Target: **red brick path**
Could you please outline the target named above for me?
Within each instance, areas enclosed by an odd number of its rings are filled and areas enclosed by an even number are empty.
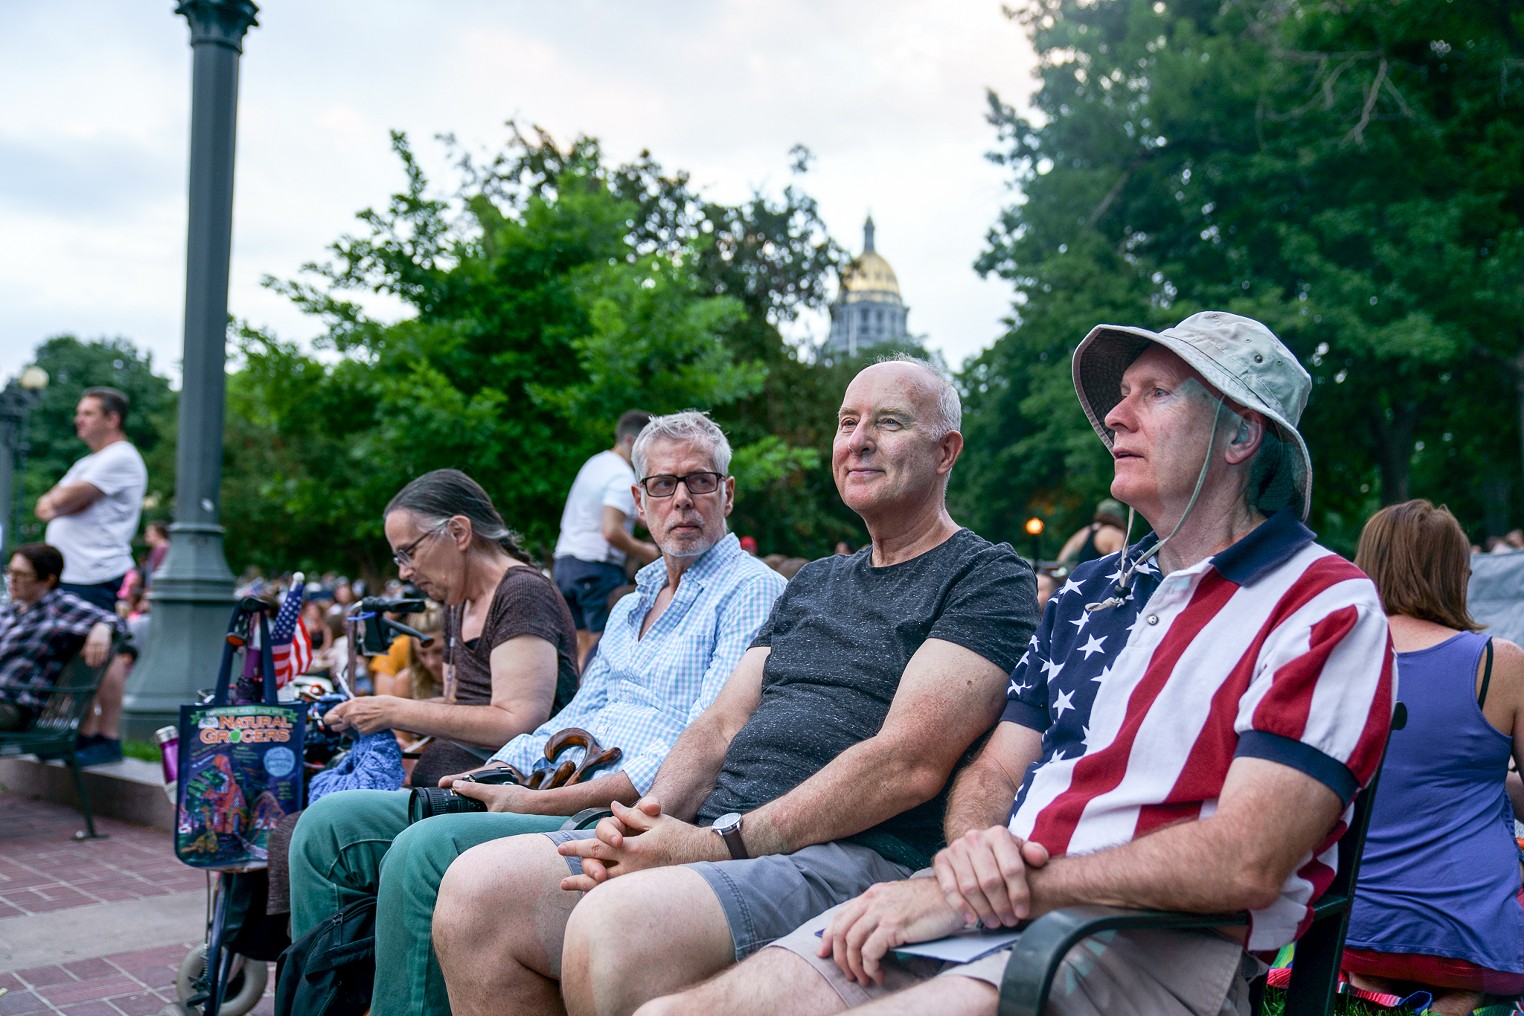
[[[77,909],[79,921],[94,925],[100,941],[100,956],[0,974],[0,1016],[20,1016],[33,1013],[78,1016],[148,1016],[162,1013],[178,998],[174,985],[177,968],[195,941],[151,948],[134,948],[131,922],[113,921],[112,902],[143,899],[205,889],[206,876],[175,859],[169,833],[108,819],[97,819],[98,828],[110,838],[76,843],[70,836],[84,825],[77,811],[67,807],[0,793],[0,920]],[[252,1012],[257,1016],[274,1013],[269,993]]]

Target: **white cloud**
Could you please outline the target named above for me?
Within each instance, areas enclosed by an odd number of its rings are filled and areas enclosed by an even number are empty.
[[[994,340],[1010,299],[1004,284],[980,280],[970,267],[1006,195],[1004,174],[982,158],[996,138],[984,119],[986,87],[1019,101],[1030,88],[1031,53],[1018,27],[1003,17],[998,0],[927,4],[919,0],[680,0],[642,5],[570,0],[555,5],[466,0],[443,4],[314,2],[264,5],[242,61],[230,311],[292,339],[310,336],[317,327],[257,284],[263,274],[290,277],[402,183],[387,131],[407,130],[426,169],[444,185],[452,179],[435,134],[452,133],[473,152],[498,150],[508,118],[543,126],[565,141],[581,132],[599,137],[611,159],[631,159],[643,148],[725,201],[788,182],[788,149],[802,142],[817,155],[804,182],[837,239],[855,251],[869,210],[878,222],[879,250],[893,263],[911,311],[910,324],[955,364]],[[127,335],[169,365],[180,359],[191,53],[185,21],[158,6],[99,0],[61,0],[50,4],[0,6],[0,31],[8,41],[0,88],[13,97],[0,128],[0,205],[9,242],[0,252],[0,377],[12,375],[39,341],[54,333]]]

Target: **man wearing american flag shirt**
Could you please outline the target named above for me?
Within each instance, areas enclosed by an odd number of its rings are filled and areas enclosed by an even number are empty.
[[[1049,1002],[1049,1013],[1248,1013],[1248,982],[1264,957],[1296,937],[1334,872],[1336,841],[1348,822],[1352,797],[1376,772],[1388,733],[1396,688],[1386,620],[1372,583],[1352,565],[1316,544],[1303,524],[1310,506],[1312,463],[1296,427],[1311,385],[1306,372],[1264,324],[1231,314],[1205,311],[1159,333],[1136,327],[1097,326],[1076,349],[1072,368],[1082,408],[1114,459],[1113,494],[1146,520],[1153,532],[1123,551],[1079,567],[1053,600],[1011,680],[1003,721],[954,787],[945,821],[950,844],[923,877],[882,885],[828,912],[719,979],[641,1010],[641,1016],[722,1008],[743,998],[748,1012],[994,1014],[1009,947],[962,966],[890,957],[891,950],[977,925],[1000,930],[1059,907],[1090,903],[1202,912],[1251,911],[1248,932],[1127,931],[1090,940],[1069,954]]]

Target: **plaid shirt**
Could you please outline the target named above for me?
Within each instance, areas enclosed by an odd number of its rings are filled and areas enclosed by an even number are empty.
[[[576,695],[566,708],[531,733],[515,737],[493,757],[528,773],[543,756],[545,743],[552,734],[567,727],[584,727],[605,749],[619,747],[623,753],[621,762],[605,772],[623,771],[641,794],[647,791],[660,764],[686,726],[714,701],[787,583],[780,575],[740,548],[736,535],[728,534],[684,572],[670,604],[642,638],[641,627],[666,581],[665,563],[659,558],[636,573],[637,592],[624,598],[614,607]]]
[[[0,700],[34,710],[45,706],[46,697],[33,693],[30,689],[55,682],[65,664],[79,649],[92,627],[103,621],[110,624],[120,633],[124,628],[118,618],[68,592],[55,587],[24,612],[14,600],[0,607]]]

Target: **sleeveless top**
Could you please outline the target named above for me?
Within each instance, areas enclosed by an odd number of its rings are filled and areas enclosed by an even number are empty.
[[[1099,523],[1092,523],[1084,543],[1076,553],[1075,564],[1081,564],[1104,556],[1096,544],[1096,535],[1100,527]]]
[[[1524,911],[1515,897],[1520,888],[1519,854],[1513,835],[1513,815],[1504,784],[1512,740],[1489,723],[1477,701],[1477,671],[1488,637],[1464,631],[1430,648],[1397,654],[1400,699],[1407,706],[1407,727],[1393,732],[1383,768],[1359,875],[1346,946],[1382,952],[1423,954],[1459,959],[1496,971],[1524,973]]]

